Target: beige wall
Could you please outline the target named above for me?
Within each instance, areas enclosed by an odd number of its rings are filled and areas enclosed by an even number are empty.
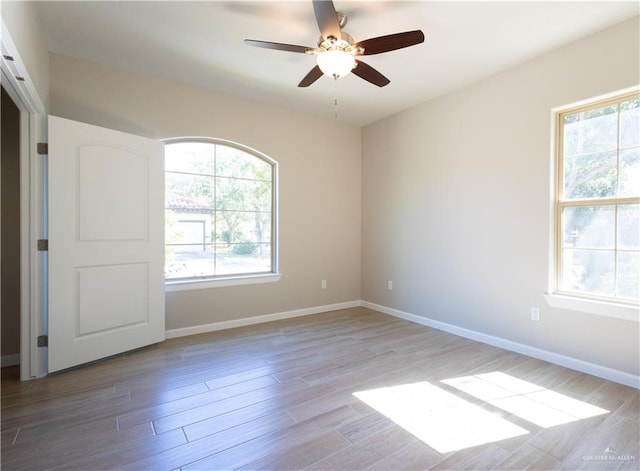
[[[54,115],[159,139],[188,136],[207,136],[231,140],[263,152],[279,162],[280,259],[281,279],[278,283],[166,293],[167,330],[356,300],[360,299],[360,200],[361,142],[360,130],[329,119],[325,120],[296,113],[286,109],[261,104],[168,81],[102,67],[92,63],[51,55],[51,110]],[[321,279],[327,279],[327,290],[321,290]]]
[[[550,238],[550,201],[551,181],[550,146],[551,108],[639,84],[638,22],[636,18],[472,85],[363,128],[362,290],[363,300],[636,375],[639,371],[639,323],[551,308],[542,297],[548,286]],[[529,307],[540,307],[542,322],[530,321]],[[387,280],[394,280],[394,291],[387,290]]]
[[[239,142],[268,154],[280,162],[280,235],[282,281],[272,284],[172,293],[167,294],[167,329],[171,329],[361,299],[638,375],[638,323],[549,308],[542,296],[547,287],[550,222],[550,108],[638,84],[638,30],[637,19],[585,39],[460,90],[364,128],[358,129],[278,108],[54,55],[49,63],[33,6],[28,2],[2,2],[2,15],[45,104],[51,99],[52,114],[156,138],[196,135],[219,137]],[[536,324],[528,319],[531,305],[542,308],[542,321]],[[320,279],[328,279],[328,290],[320,290]],[[394,280],[394,291],[386,290],[388,279]]]

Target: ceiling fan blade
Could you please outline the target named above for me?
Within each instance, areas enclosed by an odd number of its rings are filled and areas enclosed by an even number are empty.
[[[424,33],[420,30],[415,30],[368,39],[360,42],[355,45],[364,48],[364,53],[361,55],[372,55],[391,51],[415,45],[424,42]]]
[[[383,87],[390,83],[390,80],[383,75],[375,69],[362,61],[356,60],[356,67],[352,69],[352,73],[369,82],[380,87]]]
[[[341,30],[335,8],[333,2],[330,0],[313,0],[313,4],[315,15],[319,29],[323,38],[325,39],[331,35],[337,39],[341,39]]]
[[[308,87],[321,77],[323,73],[317,64],[302,80],[298,85],[298,87]]]
[[[284,51],[300,53],[306,53],[310,48],[303,46],[278,43],[265,41],[246,39],[244,41],[247,45],[251,46]]]

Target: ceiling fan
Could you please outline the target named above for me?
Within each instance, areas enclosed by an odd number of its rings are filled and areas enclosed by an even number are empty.
[[[389,79],[372,67],[356,58],[356,56],[372,55],[391,51],[419,44],[424,42],[424,33],[420,30],[410,31],[372,38],[355,43],[352,37],[341,29],[347,24],[347,16],[343,13],[337,12],[331,0],[313,0],[314,13],[321,35],[317,47],[309,47],[249,39],[243,40],[247,45],[277,50],[315,55],[317,59],[317,65],[303,78],[297,87],[308,87],[324,74],[335,79],[339,78],[351,72],[363,79],[375,85],[382,87],[390,83]]]

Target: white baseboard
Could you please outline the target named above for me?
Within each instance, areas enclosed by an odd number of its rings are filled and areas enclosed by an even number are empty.
[[[190,327],[167,330],[164,335],[167,339],[210,332],[257,324],[274,321],[310,315],[326,312],[362,306],[362,301],[351,301],[342,303],[313,307],[283,312],[250,317],[234,320],[218,322]]]
[[[20,363],[20,354],[18,353],[16,354],[2,355],[0,358],[0,363],[1,367],[14,366],[19,365]]]
[[[366,301],[357,300],[348,302],[307,308],[234,320],[217,322],[203,325],[167,330],[165,334],[167,339],[222,330],[309,315],[361,306],[399,318],[413,322],[486,344],[525,355],[635,388],[640,389],[640,377],[624,372],[564,355],[475,331],[391,308]],[[12,364],[19,364],[19,355],[11,355],[17,357],[17,362]],[[2,366],[5,366],[5,357],[2,357]]]
[[[408,313],[365,301],[361,301],[361,306],[406,320],[447,332],[466,338],[525,355],[605,379],[635,388],[640,389],[640,377],[635,375],[571,357],[515,342],[499,337],[493,336],[413,314]]]

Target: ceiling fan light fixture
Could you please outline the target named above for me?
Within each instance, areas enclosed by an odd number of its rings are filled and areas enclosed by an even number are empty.
[[[336,79],[347,75],[356,65],[355,57],[350,53],[346,51],[338,49],[328,50],[317,55],[317,64],[323,73],[328,76]]]
[[[421,30],[408,31],[371,38],[355,43],[352,37],[342,29],[347,23],[346,15],[335,10],[332,0],[312,0],[315,16],[320,32],[317,47],[307,47],[282,43],[245,39],[245,43],[252,46],[284,51],[316,55],[317,65],[311,69],[299,83],[297,87],[308,87],[324,75],[335,79],[348,75],[351,71],[358,77],[379,87],[384,87],[391,81],[375,69],[364,62],[355,58],[364,55],[373,55],[393,51],[422,43],[425,37]]]

